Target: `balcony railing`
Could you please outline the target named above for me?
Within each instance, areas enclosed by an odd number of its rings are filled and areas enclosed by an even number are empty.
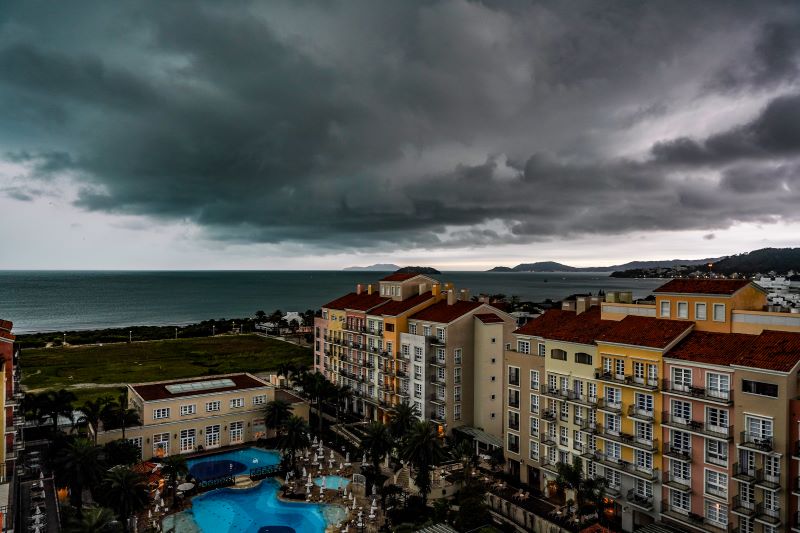
[[[704,489],[706,494],[720,498],[727,499],[728,494],[726,489],[724,490],[708,484],[706,484]]]
[[[756,434],[745,431],[740,432],[740,445],[763,452],[771,452],[774,448],[774,440],[772,436],[764,436],[760,434]]]
[[[648,496],[642,495],[636,492],[635,489],[630,489],[627,494],[626,500],[630,504],[637,507],[647,511],[653,511],[653,495]]]
[[[577,393],[574,391],[567,391],[567,401],[572,402],[583,404],[589,406],[596,406],[598,401],[597,396],[590,396],[583,394]]]
[[[623,409],[623,404],[621,401],[611,400],[604,398],[600,398],[597,404],[597,409],[601,411],[610,412],[620,414]]]
[[[750,501],[744,500],[738,495],[733,498],[733,503],[731,507],[731,510],[733,513],[749,517],[754,516],[756,511],[756,505],[754,501]]]
[[[677,476],[671,471],[664,471],[662,478],[662,482],[671,488],[685,492],[691,492],[691,479]]]
[[[430,415],[430,420],[436,423],[441,424],[445,424],[445,416],[439,414],[435,412],[431,412]]]
[[[603,464],[603,465],[627,474],[647,480],[654,481],[659,478],[659,470],[656,468],[644,468],[628,461],[599,452],[595,452],[592,459]]]
[[[430,357],[429,359],[429,363],[430,365],[443,367],[446,366],[446,360],[435,357]]]
[[[768,522],[772,524],[776,524],[780,523],[780,516],[781,510],[766,507],[763,502],[756,505],[756,515],[757,519]]]
[[[686,509],[672,505],[668,500],[662,500],[661,509],[662,514],[669,518],[691,525],[696,528],[704,526],[705,520],[703,516],[692,512]]]
[[[654,418],[654,412],[651,408],[650,410],[641,408],[635,405],[629,405],[627,412],[629,417],[652,422]]]
[[[565,413],[562,411],[560,411],[559,414],[559,419],[564,422],[568,422],[569,420],[569,413]]]
[[[595,379],[621,385],[629,386],[651,390],[659,390],[659,380],[656,378],[639,378],[631,375],[619,374],[613,372],[597,371],[595,374]]]
[[[430,383],[433,384],[442,384],[442,385],[446,384],[446,378],[444,377],[440,377],[436,374],[432,374],[429,379]]]
[[[741,463],[734,463],[733,468],[733,478],[739,482],[754,483],[761,474],[761,469],[757,469]]]
[[[728,440],[732,439],[733,431],[733,426],[720,426],[704,422],[689,419],[677,416],[667,411],[662,411],[662,418],[661,423],[666,426],[704,435],[711,436]]]
[[[602,431],[602,425],[595,421],[589,421],[587,420],[580,424],[579,424],[581,431],[588,433],[595,434]]]
[[[548,433],[546,432],[541,432],[540,435],[540,442],[545,445],[549,445],[552,446],[556,444],[556,436]]]
[[[664,379],[662,387],[663,391],[693,398],[726,404],[732,404],[733,400],[733,390],[727,390],[709,389],[705,387],[689,385],[682,383],[678,383]]]

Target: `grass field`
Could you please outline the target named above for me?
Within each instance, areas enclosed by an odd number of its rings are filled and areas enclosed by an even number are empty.
[[[312,350],[295,345],[254,335],[240,335],[203,338],[125,343],[111,345],[40,349],[24,349],[21,354],[22,383],[29,389],[64,388],[83,383],[103,384],[143,382],[237,372],[260,372],[276,369],[279,364],[289,362],[309,366],[312,361]],[[83,396],[102,395],[102,391],[94,388],[73,390]],[[108,389],[109,394],[116,395],[115,389]]]

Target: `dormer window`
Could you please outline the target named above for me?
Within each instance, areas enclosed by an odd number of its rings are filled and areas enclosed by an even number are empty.
[[[662,300],[660,304],[660,314],[661,318],[669,318],[670,316],[670,301],[666,300]]]

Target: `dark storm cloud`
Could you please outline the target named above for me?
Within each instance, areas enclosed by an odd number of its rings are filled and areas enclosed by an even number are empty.
[[[798,41],[789,3],[737,2],[562,2],[451,2],[236,4],[100,3],[84,7],[4,6],[0,26],[0,147],[6,161],[27,167],[32,181],[66,173],[79,184],[75,205],[84,210],[195,222],[212,238],[234,242],[302,242],[319,247],[375,249],[389,242],[402,246],[462,247],[592,234],[620,234],[636,230],[717,229],[739,222],[797,217],[796,161],[800,148],[800,98],[796,89]],[[682,111],[677,87],[687,85],[699,96],[781,88],[784,96],[776,97],[752,120],[700,138],[681,131],[649,140],[652,149],[638,157],[624,156],[625,132]],[[21,200],[34,199],[22,186],[5,193]]]

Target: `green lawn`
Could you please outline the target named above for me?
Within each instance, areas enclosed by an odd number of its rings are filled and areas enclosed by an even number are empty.
[[[43,349],[24,349],[21,354],[22,383],[29,389],[60,388],[82,383],[131,383],[237,372],[261,372],[274,369],[281,363],[292,362],[302,365],[311,365],[312,353],[310,349],[283,342],[254,335],[239,335],[115,344],[100,346],[87,346]]]

